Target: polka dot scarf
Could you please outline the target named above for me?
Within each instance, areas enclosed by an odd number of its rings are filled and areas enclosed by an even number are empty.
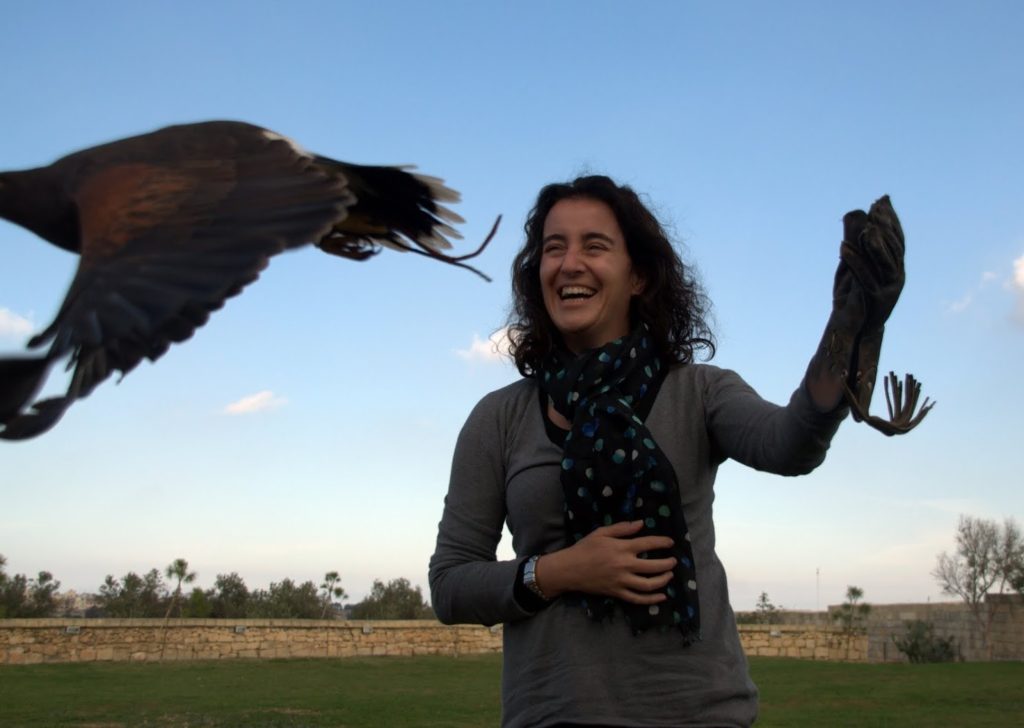
[[[643,520],[645,525],[638,535],[668,535],[676,542],[668,551],[647,552],[649,558],[677,557],[672,580],[665,588],[668,599],[657,605],[633,605],[608,597],[581,594],[581,606],[593,619],[613,618],[617,603],[635,634],[654,629],[678,628],[688,643],[699,638],[699,613],[695,567],[688,533],[681,508],[679,488],[674,469],[635,410],[648,398],[655,397],[662,378],[660,359],[653,353],[646,325],[629,335],[575,357],[566,351],[555,351],[547,360],[538,380],[557,411],[573,423],[564,440],[561,480],[565,496],[565,519],[570,543],[575,543],[597,528],[621,521]]]

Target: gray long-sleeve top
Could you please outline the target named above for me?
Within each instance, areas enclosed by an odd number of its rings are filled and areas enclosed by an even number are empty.
[[[702,640],[685,648],[678,632],[633,634],[621,619],[601,623],[590,620],[570,600],[558,599],[547,608],[533,613],[515,600],[514,587],[519,564],[527,557],[566,547],[560,472],[561,448],[549,438],[535,380],[526,378],[485,396],[472,411],[459,436],[454,455],[450,483],[429,575],[433,607],[442,623],[504,624],[503,726],[514,728],[571,723],[624,726],[749,726],[757,715],[757,690],[750,679],[729,600],[724,568],[716,555],[712,509],[716,468],[728,457],[760,470],[787,475],[805,474],[820,464],[847,408],[824,414],[816,411],[802,383],[785,408],[764,400],[734,372],[707,365],[689,364],[671,368],[645,422],[676,471],[698,574]],[[515,560],[497,561],[496,550],[506,520],[512,537]]]

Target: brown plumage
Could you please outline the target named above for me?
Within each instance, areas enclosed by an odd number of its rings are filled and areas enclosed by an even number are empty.
[[[51,243],[80,256],[78,269],[55,320],[27,344],[33,349],[51,344],[43,355],[0,358],[0,439],[25,439],[52,428],[74,400],[86,396],[113,372],[129,373],[143,358],[157,360],[172,343],[184,341],[227,299],[255,280],[274,254],[312,242],[327,253],[362,261],[385,247],[419,253],[482,274],[463,262],[483,251],[491,236],[473,253],[456,257],[444,253],[460,235],[447,224],[463,220],[441,204],[459,200],[440,180],[394,167],[359,166],[311,154],[276,133],[242,122],[216,121],[174,126],[73,153],[46,167],[0,174],[0,216],[29,229]],[[53,363],[70,355],[71,382],[65,395],[32,403]]]

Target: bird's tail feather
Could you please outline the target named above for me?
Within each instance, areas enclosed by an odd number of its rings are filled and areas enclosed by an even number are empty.
[[[354,165],[318,156],[317,161],[325,171],[339,175],[347,181],[349,189],[357,199],[347,214],[317,245],[326,252],[358,260],[366,259],[376,253],[380,246],[426,255],[460,267],[467,268],[486,278],[482,273],[462,262],[479,254],[493,236],[493,232],[479,249],[468,255],[453,256],[443,252],[452,248],[451,240],[463,237],[450,225],[464,222],[462,218],[443,204],[459,201],[459,194],[444,185],[443,181],[431,176],[415,174],[402,167]]]

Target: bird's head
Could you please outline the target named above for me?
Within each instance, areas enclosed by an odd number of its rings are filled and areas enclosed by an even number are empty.
[[[78,246],[77,215],[74,205],[64,192],[59,179],[50,174],[48,168],[0,172],[0,217],[25,228],[54,244],[67,250],[76,251]]]
[[[26,195],[21,182],[22,172],[7,171],[0,173],[0,217],[21,225],[28,227],[23,220],[24,216],[23,211],[26,205]]]
[[[9,200],[11,184],[8,179],[10,173],[4,172],[0,172],[0,217],[6,218],[10,217],[9,207],[13,201]]]

